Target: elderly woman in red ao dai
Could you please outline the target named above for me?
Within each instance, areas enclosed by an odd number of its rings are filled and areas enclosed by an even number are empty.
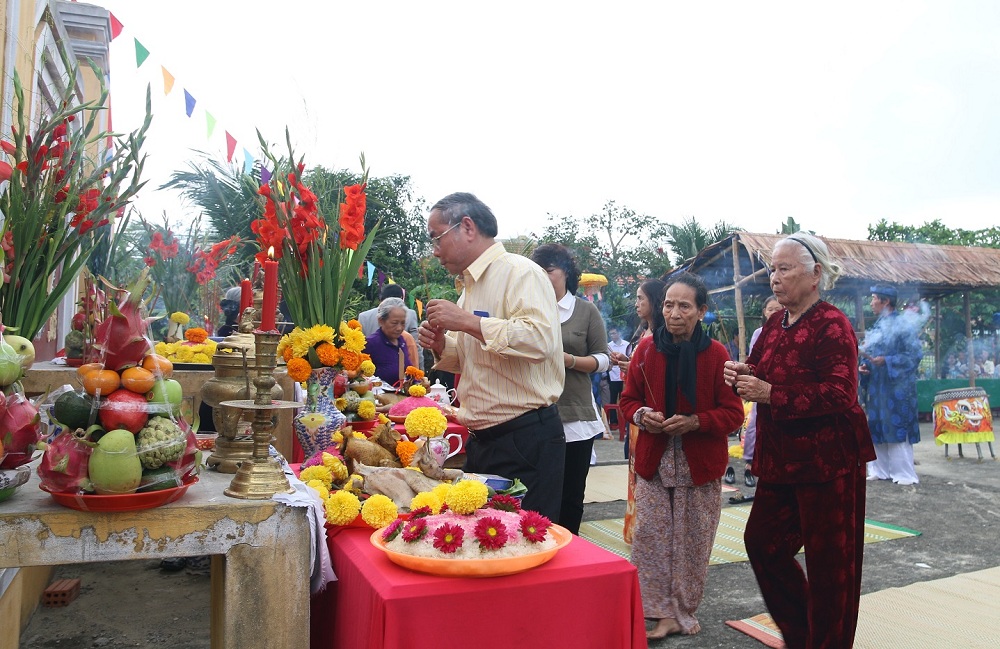
[[[723,381],[721,373],[729,354],[719,342],[710,339],[700,323],[707,310],[707,289],[700,277],[683,272],[668,280],[662,307],[665,324],[643,339],[632,356],[620,405],[620,411],[640,428],[634,452],[636,480],[636,522],[632,545],[632,559],[638,569],[645,617],[656,619],[656,625],[646,633],[648,638],[661,638],[671,634],[695,634],[701,629],[695,615],[703,596],[711,550],[721,511],[721,480],[728,463],[727,436],[743,422],[743,403]]]

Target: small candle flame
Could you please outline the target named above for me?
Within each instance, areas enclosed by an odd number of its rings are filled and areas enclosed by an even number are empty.
[[[268,250],[268,259],[270,260],[274,260],[274,247],[270,246]]]

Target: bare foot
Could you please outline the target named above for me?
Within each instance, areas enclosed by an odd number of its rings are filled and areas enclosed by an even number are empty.
[[[672,618],[664,618],[659,620],[654,628],[646,632],[647,639],[661,639],[667,636],[681,633],[682,629],[676,619]]]

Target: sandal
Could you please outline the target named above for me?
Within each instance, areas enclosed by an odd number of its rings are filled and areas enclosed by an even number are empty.
[[[731,485],[735,483],[735,472],[733,467],[729,466],[726,470],[725,474],[723,478],[724,482]]]
[[[732,504],[740,504],[753,501],[755,496],[749,495],[744,496],[741,492],[729,498],[729,502]]]

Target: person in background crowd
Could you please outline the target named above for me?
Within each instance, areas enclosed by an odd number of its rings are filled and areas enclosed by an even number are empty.
[[[700,277],[686,272],[669,279],[661,309],[665,322],[639,344],[632,357],[621,399],[622,414],[640,427],[634,448],[636,520],[632,545],[632,560],[638,568],[644,615],[657,621],[646,637],[654,640],[673,634],[694,634],[701,630],[695,614],[703,596],[711,552],[721,513],[721,479],[728,462],[728,435],[743,422],[742,402],[723,381],[723,369],[730,356],[721,343],[710,339],[701,322],[707,310],[708,290]]]
[[[416,365],[416,351],[403,336],[407,316],[405,304],[401,298],[390,297],[382,300],[377,309],[379,328],[374,332],[366,337],[365,352],[369,354],[376,368],[376,375],[389,386],[396,385],[404,378],[403,373],[407,365]]]
[[[866,335],[861,354],[862,358],[859,369],[862,398],[877,458],[868,463],[868,480],[889,480],[902,485],[918,484],[919,479],[915,471],[912,445],[920,441],[916,384],[916,372],[923,354],[918,336],[920,330],[908,323],[919,322],[909,316],[900,316],[896,310],[897,291],[894,287],[880,284],[872,287],[871,307],[878,320]]]
[[[239,321],[239,307],[241,300],[241,287],[234,287],[227,290],[223,298],[220,302],[220,307],[224,315],[225,320],[223,325],[219,327],[218,336],[225,337],[237,332]]]
[[[553,286],[561,324],[565,381],[557,406],[564,432],[566,443],[562,499],[558,523],[574,534],[578,534],[584,510],[583,503],[595,437],[603,434],[605,430],[592,389],[592,376],[598,376],[609,368],[610,361],[607,349],[607,337],[602,316],[594,304],[575,295],[580,280],[581,272],[568,248],[558,244],[542,244],[532,254],[531,259],[545,270]]]
[[[992,378],[995,371],[995,366],[993,361],[990,356],[989,351],[984,349],[979,352],[976,366],[977,368],[977,376],[985,378]]]
[[[832,288],[841,268],[831,260],[825,242],[801,231],[780,240],[773,249],[770,278],[771,289],[785,309],[782,316],[769,318],[746,363],[730,361],[725,364],[724,379],[744,399],[758,404],[757,431],[753,465],[758,481],[754,504],[744,533],[745,547],[767,608],[790,649],[853,646],[861,591],[866,483],[864,463],[876,458],[867,421],[858,401],[858,343],[849,319],[838,309],[820,298],[820,288]],[[804,545],[806,571],[795,557]]]
[[[418,325],[417,313],[412,309],[404,306],[406,310],[406,320],[403,337],[407,344],[416,349],[417,363],[410,363],[420,369],[424,369],[423,354],[416,340]],[[378,320],[378,306],[359,313],[357,318],[362,328],[363,333],[368,336],[378,330],[381,326]],[[405,300],[405,290],[396,283],[387,283],[380,291],[380,303],[388,298],[393,297]]]
[[[743,437],[744,483],[747,487],[753,488],[756,484],[756,480],[752,472],[752,465],[756,434],[757,404],[753,403],[751,407]],[[771,295],[765,300],[762,315],[762,323],[766,323],[773,315],[781,311],[782,307],[775,296]],[[754,346],[760,336],[763,326],[756,329],[752,334],[749,345],[749,353],[752,353]],[[724,479],[727,484],[733,484],[735,480],[735,473],[732,467],[727,467]]]
[[[566,446],[563,428],[555,403],[563,392],[566,358],[563,351],[560,321],[554,290],[544,270],[527,258],[507,252],[497,240],[497,220],[489,208],[471,193],[454,193],[434,204],[427,223],[433,254],[450,273],[461,276],[464,287],[457,304],[441,299],[429,300],[417,340],[435,354],[435,368],[463,374],[456,390],[461,403],[457,417],[470,431],[464,468],[467,472],[492,473],[521,480],[528,489],[522,503],[524,509],[536,511],[553,520],[558,520],[561,507]]]
[[[617,404],[623,387],[623,379],[619,362],[628,362],[628,355],[629,343],[622,339],[619,328],[612,326],[609,330],[610,341],[607,343],[612,364],[608,373],[610,396],[609,403]],[[617,412],[611,411],[610,423],[613,428],[618,426]]]

